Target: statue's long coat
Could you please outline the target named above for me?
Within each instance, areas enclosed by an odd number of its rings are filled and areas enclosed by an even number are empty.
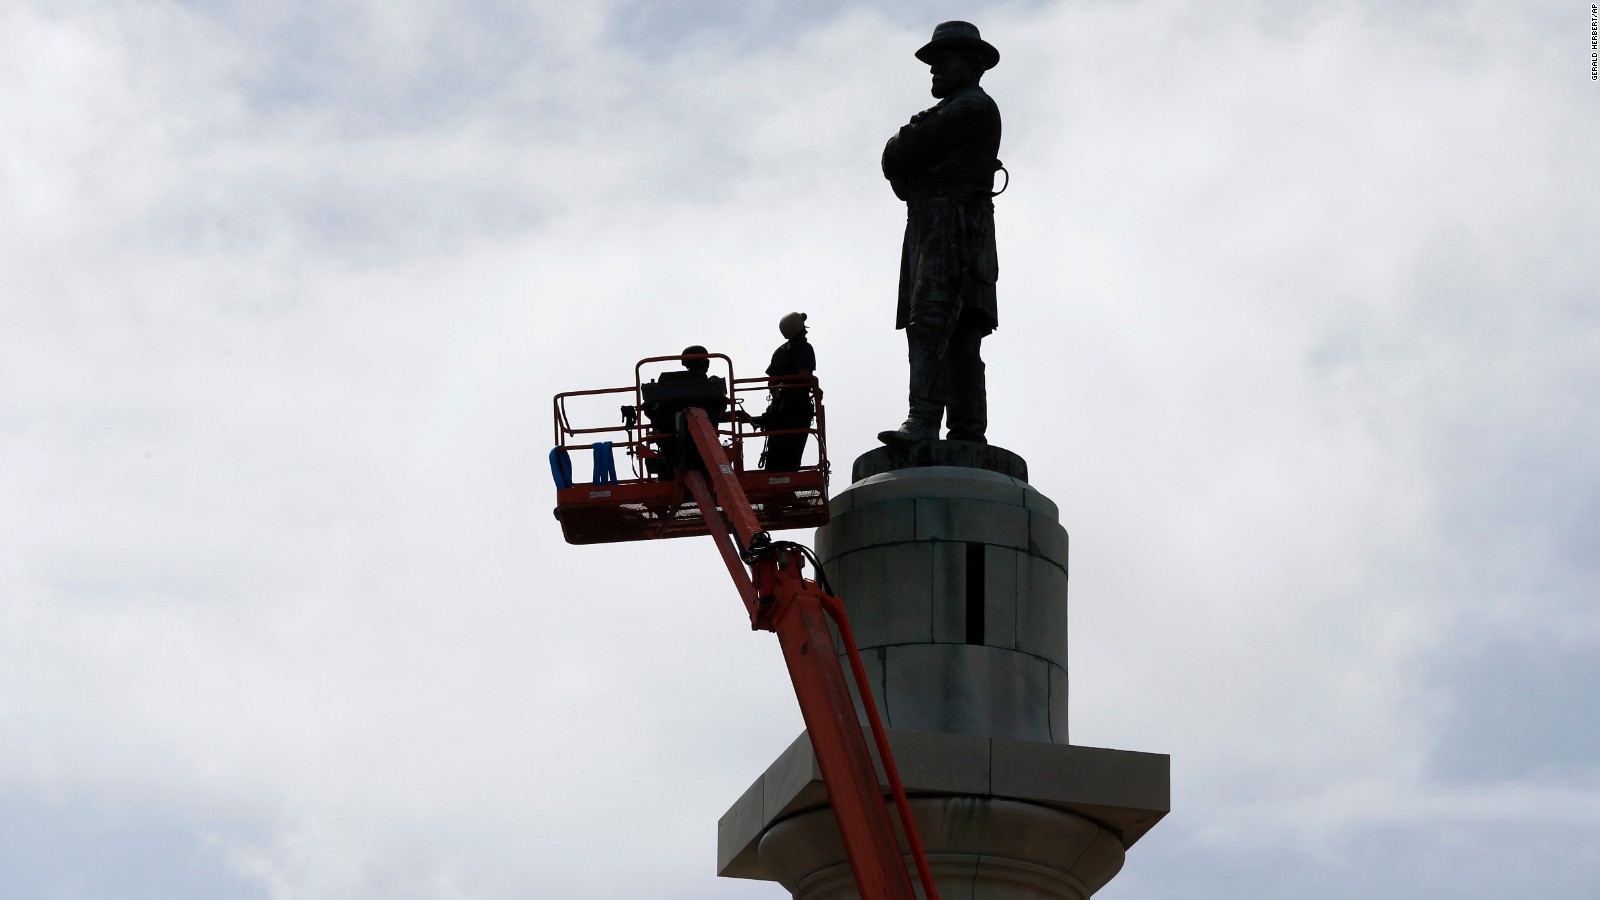
[[[908,214],[902,252],[896,327],[903,329],[924,311],[945,319],[958,303],[963,316],[975,317],[992,330],[998,323],[995,287],[998,268],[991,195],[1002,125],[996,103],[977,85],[963,89],[916,116],[887,142],[881,165],[897,196],[907,202]]]

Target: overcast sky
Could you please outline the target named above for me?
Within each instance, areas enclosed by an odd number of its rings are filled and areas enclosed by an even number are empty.
[[[1600,397],[1600,86],[1590,79],[1588,3],[741,2],[36,2],[0,0],[0,897],[121,899],[782,898],[776,885],[714,878],[715,820],[802,728],[774,639],[751,632],[709,540],[571,548],[552,519],[550,395],[629,382],[634,360],[702,342],[753,374],[778,342],[779,314],[810,313],[838,474],[904,415],[904,338],[891,327],[902,210],[876,168],[883,140],[932,98],[914,51],[943,18],[972,19],[1004,55],[984,82],[1003,112],[1010,190],[998,200],[1000,330],[988,340],[993,441],[1022,454],[1072,536],[1072,734],[1074,743],[1172,754],[1173,809],[1101,895],[1109,900],[1361,897],[1584,900],[1600,896]]]

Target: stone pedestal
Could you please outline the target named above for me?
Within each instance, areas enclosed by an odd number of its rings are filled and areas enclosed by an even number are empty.
[[[1167,812],[1169,759],[1163,755],[1071,746],[1067,736],[1067,540],[1054,504],[1026,482],[1027,464],[1001,447],[933,441],[909,452],[878,449],[856,461],[855,483],[832,499],[832,522],[817,531],[817,552],[835,592],[844,601],[943,900],[1089,897],[1120,870],[1124,851]],[[803,734],[719,821],[719,875],[780,881],[796,898],[842,900],[857,896],[809,744]]]

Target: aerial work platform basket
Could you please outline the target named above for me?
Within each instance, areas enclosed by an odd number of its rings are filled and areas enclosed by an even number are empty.
[[[812,376],[735,379],[730,360],[719,353],[649,358],[638,363],[632,387],[570,392],[554,397],[556,444],[549,457],[557,486],[557,514],[567,540],[575,545],[709,534],[736,585],[753,630],[772,631],[778,638],[860,897],[870,900],[918,900],[904,859],[913,860],[925,900],[938,900],[938,892],[842,602],[832,594],[814,552],[797,543],[772,539],[771,530],[826,524],[828,464],[821,394]],[[574,425],[573,407],[601,408],[618,400],[620,423]],[[762,470],[745,471],[743,443],[749,437],[767,437]],[[593,482],[573,482],[571,451],[589,449],[594,459]],[[744,395],[765,391],[772,401],[759,419],[743,410]],[[806,466],[795,442],[815,436],[817,462]],[[631,458],[631,478],[618,478],[614,454],[619,447]],[[645,366],[672,361],[685,364],[646,382]],[[891,819],[877,772],[880,764],[898,822]],[[723,362],[727,378],[708,374],[711,359]],[[814,582],[801,572],[808,560],[818,575]],[[771,471],[772,460],[793,471]],[[852,677],[846,677],[841,648]]]
[[[676,422],[686,407],[707,409],[735,476],[765,530],[822,526],[828,521],[828,464],[823,396],[813,376],[735,378],[730,358],[720,353],[645,358],[637,363],[632,386],[558,393],[553,399],[555,443],[549,458],[557,489],[556,514],[568,543],[588,544],[704,535],[710,533],[702,510],[676,473],[703,465],[688,441],[679,440]],[[817,460],[789,472],[745,467],[745,441],[791,435],[811,435]],[[805,427],[768,427],[745,408],[746,401],[779,396],[783,392],[803,392],[815,410],[815,422]],[[593,460],[592,482],[574,480],[573,465],[583,465],[584,450]],[[713,364],[727,376],[692,373],[686,366],[701,359]],[[627,459],[620,478],[615,457],[620,452]]]

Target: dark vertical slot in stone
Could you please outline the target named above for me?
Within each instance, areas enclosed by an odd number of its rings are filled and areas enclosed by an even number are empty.
[[[985,576],[985,545],[980,543],[968,543],[966,558],[966,643],[973,645],[985,644],[984,624],[985,616],[984,588]]]

